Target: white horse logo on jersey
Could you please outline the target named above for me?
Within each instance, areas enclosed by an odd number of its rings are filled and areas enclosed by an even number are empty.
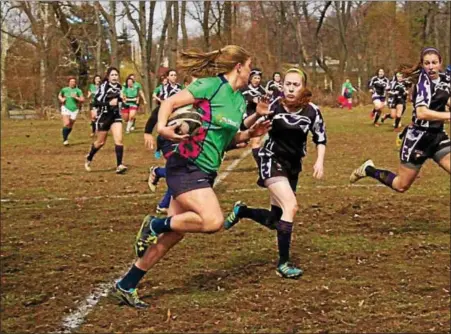
[[[309,125],[311,124],[311,120],[308,117],[300,115],[295,115],[289,114],[283,113],[285,114],[278,114],[273,118],[276,119],[282,119],[285,123],[291,127],[298,127],[300,128],[305,132],[303,133],[307,133],[309,129]]]

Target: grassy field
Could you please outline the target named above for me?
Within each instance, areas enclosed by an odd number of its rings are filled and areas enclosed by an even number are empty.
[[[189,235],[147,274],[139,288],[144,300],[152,305],[150,310],[140,311],[120,306],[103,297],[76,332],[432,332],[450,332],[450,177],[430,160],[426,163],[418,180],[406,194],[398,194],[370,179],[363,180],[356,186],[349,186],[348,179],[351,171],[370,156],[378,166],[395,170],[398,164],[398,155],[391,123],[376,129],[371,126],[367,108],[356,108],[351,112],[335,109],[323,110],[329,137],[325,167],[325,179],[317,182],[311,176],[316,153],[310,144],[297,194],[300,209],[295,222],[292,258],[306,272],[300,280],[283,280],[274,274],[277,255],[275,234],[246,219],[232,230],[210,235]],[[149,165],[164,163],[144,149],[142,132],[146,117],[140,116],[136,133],[125,136],[125,162],[130,168],[126,175],[115,175],[114,146],[111,141],[96,155],[91,173],[84,172],[83,163],[91,142],[88,121],[78,120],[67,147],[62,146],[60,121],[1,121],[1,288],[1,332],[49,332],[62,330],[62,319],[73,312],[99,284],[112,282],[125,272],[133,260],[132,244],[143,216],[153,211],[165,188],[163,181],[155,194],[149,193],[146,180]],[[216,189],[225,215],[236,200],[242,200],[252,206],[268,207],[268,193],[255,185],[257,175],[254,161],[248,155]],[[239,157],[242,151],[232,151],[226,156],[222,170]]]

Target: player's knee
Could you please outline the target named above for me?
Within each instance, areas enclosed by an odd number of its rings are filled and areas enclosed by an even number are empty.
[[[404,185],[406,186],[401,186],[395,189],[397,192],[402,193],[406,192],[408,189],[409,191],[410,185]]]
[[[96,141],[94,145],[96,148],[100,148],[104,146],[105,142],[105,140],[98,140],[100,141]]]
[[[296,202],[292,203],[291,203],[289,207],[290,213],[291,211],[292,216],[295,216],[298,211],[299,208]]]
[[[398,186],[393,188],[397,191],[397,192],[402,193],[406,192],[410,187],[412,185],[406,182],[401,182],[397,185]]]
[[[214,233],[218,232],[222,228],[224,220],[223,216],[218,214],[213,214],[207,216],[203,218],[203,232],[208,233]]]

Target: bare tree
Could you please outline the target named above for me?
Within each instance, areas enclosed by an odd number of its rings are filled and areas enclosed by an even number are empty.
[[[67,17],[63,10],[62,10],[60,2],[52,2],[52,7],[59,22],[60,28],[64,34],[70,45],[71,50],[75,56],[78,67],[78,79],[80,87],[85,87],[87,84],[89,66],[85,57],[80,41],[72,31],[69,25]]]
[[[186,25],[186,6],[187,2],[186,1],[182,1],[181,10],[181,14],[180,19],[182,34],[182,48],[185,49],[187,48],[188,44],[188,37]]]
[[[96,65],[96,70],[97,74],[102,72],[101,53],[103,40],[103,32],[102,25],[100,17],[100,11],[98,7],[99,6],[94,6],[97,26],[97,30],[96,49],[95,55]]]
[[[169,67],[171,68],[175,68],[177,55],[178,36],[179,18],[179,6],[178,2],[174,2],[172,8],[173,15],[172,16],[171,28],[169,34],[169,42],[168,44],[170,48],[169,57]]]
[[[224,8],[224,17],[223,15],[224,24],[223,22],[224,27],[223,32],[224,30],[224,40],[225,44],[232,44],[232,11],[233,1],[225,1],[223,6]]]
[[[106,11],[99,1],[95,1],[95,5],[106,21],[108,25],[108,38],[110,42],[111,52],[110,50],[111,58],[111,66],[117,67],[119,66],[118,51],[117,29],[116,28],[116,1],[109,1],[109,12]]]
[[[154,87],[157,85],[158,81],[158,72],[161,65],[161,61],[163,58],[165,39],[166,41],[166,35],[168,28],[168,26],[171,20],[171,8],[173,3],[171,2],[166,2],[166,12],[162,30],[159,41],[157,45],[155,67],[154,74],[155,72],[154,83]]]
[[[1,115],[4,120],[7,115],[8,110],[7,105],[7,88],[5,76],[5,70],[7,51],[9,47],[8,42],[8,36],[6,32],[7,30],[6,21],[2,19],[1,47],[1,75]],[[4,13],[4,8],[2,5],[0,8],[2,16]]]

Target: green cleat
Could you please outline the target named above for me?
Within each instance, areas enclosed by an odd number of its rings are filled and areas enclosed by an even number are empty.
[[[231,228],[240,221],[240,217],[238,217],[238,213],[241,207],[245,207],[246,206],[243,202],[239,201],[237,201],[234,205],[234,206],[231,213],[229,214],[225,220],[224,224],[224,228],[227,230]]]
[[[132,289],[128,291],[123,289],[116,282],[112,288],[110,295],[111,296],[118,300],[122,303],[135,308],[140,309],[144,309],[148,307],[149,307],[149,305],[141,300],[138,295],[137,290],[138,289]]]
[[[280,276],[284,278],[296,279],[303,275],[303,273],[302,269],[298,268],[297,269],[294,265],[287,263],[289,262],[284,262],[286,263],[280,264],[277,268],[276,273]]]
[[[151,224],[154,217],[148,214],[144,219],[142,223],[139,231],[136,238],[134,246],[135,253],[137,257],[141,258],[144,254],[149,246],[156,243],[158,238],[157,234],[153,232],[151,228]]]

